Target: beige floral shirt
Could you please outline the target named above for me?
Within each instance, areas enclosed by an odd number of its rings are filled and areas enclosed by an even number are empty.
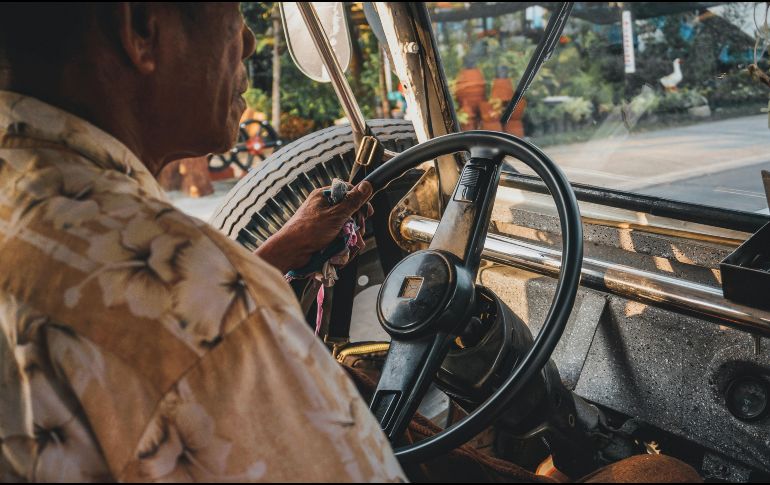
[[[204,223],[174,210],[149,172],[123,144],[85,121],[29,97],[0,91],[0,481],[397,481],[404,477],[387,441],[351,382],[308,328],[291,291],[278,272]]]

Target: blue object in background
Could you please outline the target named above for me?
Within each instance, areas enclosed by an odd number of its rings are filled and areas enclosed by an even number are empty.
[[[402,93],[398,91],[390,91],[387,96],[389,101],[397,103],[398,102],[406,103],[406,100]]]
[[[684,21],[680,23],[680,36],[683,40],[687,41],[691,41],[695,34],[695,30],[694,26]]]
[[[718,57],[719,61],[726,64],[730,62],[731,58],[728,45],[724,45],[721,49]]]
[[[622,26],[619,24],[612,24],[609,29],[607,33],[607,38],[610,45],[622,44],[623,39]]]

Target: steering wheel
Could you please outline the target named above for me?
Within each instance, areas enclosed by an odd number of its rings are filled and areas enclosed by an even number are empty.
[[[404,151],[365,177],[377,192],[406,170],[440,156],[463,151],[471,153],[428,249],[412,253],[395,266],[383,283],[377,299],[377,313],[381,324],[393,339],[370,408],[391,442],[395,444],[405,430],[449,350],[451,343],[471,319],[476,299],[476,280],[504,156],[512,156],[530,166],[545,183],[553,197],[560,217],[563,247],[561,270],[555,295],[544,323],[530,350],[517,364],[510,375],[492,395],[460,422],[436,435],[414,444],[394,449],[401,462],[421,462],[451,450],[470,440],[497,419],[531,378],[547,363],[563,332],[571,312],[579,285],[583,251],[582,227],[578,205],[570,184],[557,165],[535,146],[512,135],[488,131],[469,131],[435,138]]]

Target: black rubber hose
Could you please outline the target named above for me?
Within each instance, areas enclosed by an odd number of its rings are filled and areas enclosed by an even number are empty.
[[[583,256],[583,241],[581,217],[575,195],[565,175],[552,160],[534,145],[508,134],[485,131],[468,131],[435,138],[405,151],[383,165],[366,177],[376,191],[380,190],[406,170],[439,156],[479,148],[491,150],[497,154],[511,156],[525,163],[539,175],[552,195],[560,218],[563,245],[561,270],[555,295],[543,325],[530,350],[518,364],[509,377],[492,396],[465,418],[445,431],[417,443],[395,449],[396,456],[403,463],[423,462],[454,449],[468,441],[501,416],[512,401],[531,378],[542,369],[549,360],[565,329],[571,312],[579,285]]]

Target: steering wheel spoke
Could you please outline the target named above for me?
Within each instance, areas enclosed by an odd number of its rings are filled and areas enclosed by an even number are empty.
[[[419,339],[403,341],[393,340],[376,390],[371,401],[370,408],[391,442],[395,442],[402,434],[411,420],[448,351],[450,339],[446,333],[433,336],[427,336]]]
[[[479,267],[483,245],[488,228],[492,209],[499,181],[503,156],[492,150],[472,148],[470,159],[464,166],[458,183],[451,199],[447,205],[429,248],[448,252],[459,258],[468,271],[475,276]]]

